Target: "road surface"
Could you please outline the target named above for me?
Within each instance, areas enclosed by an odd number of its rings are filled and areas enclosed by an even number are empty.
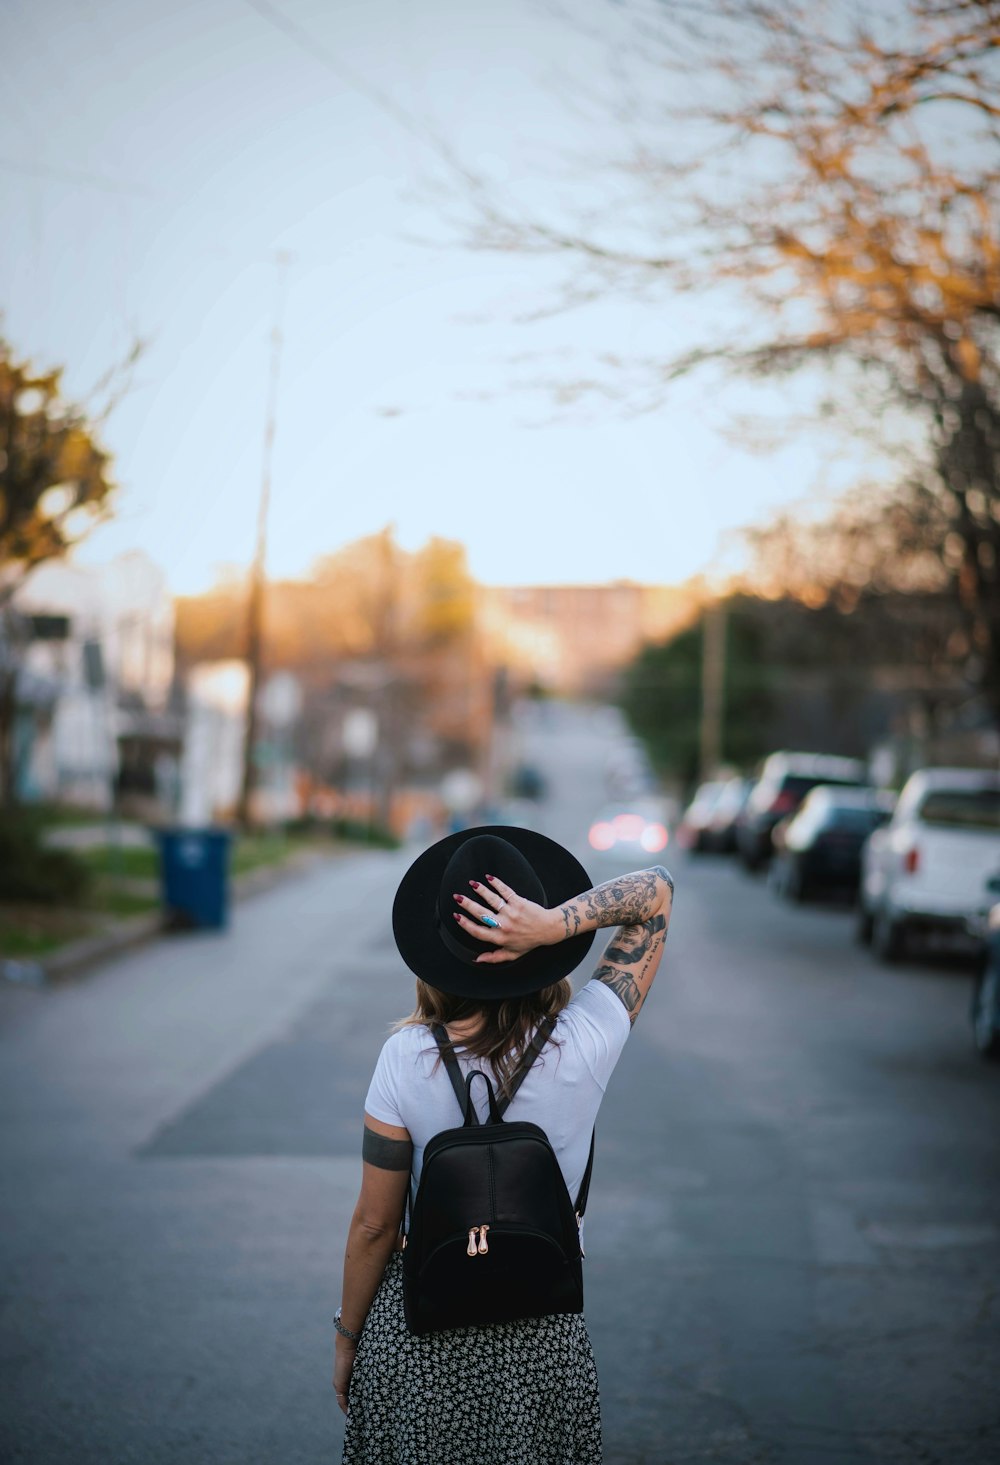
[[[677,896],[665,967],[635,1029],[602,1110],[587,1233],[587,1310],[601,1377],[607,1465],[679,1465],[690,1460],[752,1465],[986,1465],[1000,1456],[1000,1075],[972,1057],[966,1021],[969,975],[915,964],[889,971],[852,944],[850,915],[835,909],[790,909],[725,861],[673,859]],[[328,1381],[344,1234],[359,1179],[360,1112],[368,1077],[389,1022],[408,1009],[412,988],[392,945],[388,908],[411,851],[333,862],[238,908],[231,933],[163,940],[74,985],[0,1000],[0,1083],[5,1189],[2,1337],[2,1459],[39,1465],[309,1465],[339,1460],[341,1422]],[[577,849],[598,879],[615,868],[585,854],[584,831],[604,800],[603,769],[622,733],[612,714],[554,707],[532,715],[520,734],[525,754],[547,772],[550,796],[538,823]]]

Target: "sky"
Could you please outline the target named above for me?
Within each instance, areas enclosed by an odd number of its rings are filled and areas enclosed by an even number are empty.
[[[599,78],[608,53],[542,0],[424,0],[104,0],[4,0],[0,20],[6,79],[0,95],[0,326],[18,353],[41,365],[65,364],[68,390],[83,396],[138,336],[147,343],[132,384],[104,431],[120,486],[117,515],[77,552],[95,564],[138,545],[160,563],[176,593],[197,593],[251,560],[260,485],[271,337],[280,297],[281,340],[267,568],[276,578],[306,573],[316,558],[391,522],[406,548],[437,534],[464,541],[474,575],[484,583],[675,582],[740,561],[738,530],[788,503],[846,486],[868,470],[863,454],[798,434],[765,456],[741,446],[731,424],[740,413],[778,426],[808,402],[809,383],[751,390],[702,376],[682,381],[654,413],[600,400],[563,408],[541,382],[579,375],[607,351],[629,360],[681,349],[697,335],[699,301],[609,301],[571,313],[546,314],[563,273],[549,260],[471,251],[463,245],[459,186],[443,179],[428,133],[443,136],[462,159],[542,203],[557,185],[561,158],[614,151],[611,124],[571,106],[573,84]],[[599,33],[610,13],[603,0],[585,0]],[[593,205],[605,196],[595,174]]]

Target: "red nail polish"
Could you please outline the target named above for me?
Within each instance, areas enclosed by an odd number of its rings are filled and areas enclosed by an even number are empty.
[[[464,901],[464,897],[460,894],[456,893],[453,898],[460,903]]]
[[[453,917],[456,921],[460,921],[461,917],[459,912],[453,912]]]
[[[470,880],[469,883],[472,888],[478,890],[480,887],[478,882],[474,880]]]
[[[490,874],[486,874],[485,877],[488,880],[492,881],[495,878]]]

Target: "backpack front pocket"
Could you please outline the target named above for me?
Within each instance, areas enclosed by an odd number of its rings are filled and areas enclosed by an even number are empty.
[[[451,1235],[436,1245],[405,1287],[408,1323],[414,1331],[427,1331],[478,1324],[485,1325],[564,1312],[582,1312],[582,1270],[578,1257],[568,1258],[562,1246],[548,1233],[516,1223],[487,1223],[486,1250],[482,1250],[482,1225]],[[470,1251],[472,1231],[478,1232],[475,1247]]]

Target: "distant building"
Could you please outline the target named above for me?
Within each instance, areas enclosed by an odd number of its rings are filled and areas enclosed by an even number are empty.
[[[602,695],[646,641],[661,640],[680,629],[691,617],[697,604],[697,592],[690,587],[649,586],[626,581],[597,585],[562,585],[514,587],[484,587],[481,591],[481,615],[492,652],[519,679],[537,682],[553,693]]]
[[[115,788],[157,799],[171,779],[170,763],[179,752],[179,725],[167,708],[173,677],[173,606],[163,573],[145,553],[134,550],[101,567],[82,566],[69,561],[50,562],[37,568],[16,597],[24,648],[19,661],[16,774],[19,795],[26,800],[64,800],[99,809],[109,808]]]

